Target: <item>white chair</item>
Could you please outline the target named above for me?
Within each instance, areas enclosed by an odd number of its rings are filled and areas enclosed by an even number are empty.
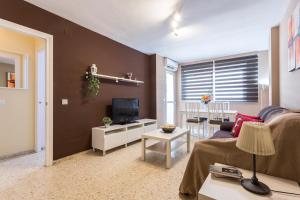
[[[212,130],[214,133],[215,129],[216,128],[220,129],[220,126],[224,120],[224,108],[225,104],[222,102],[211,102],[207,105],[208,111],[208,118],[207,122],[208,128],[208,133],[210,137],[212,134]]]
[[[223,110],[226,111],[230,110],[230,102],[222,102],[223,106]]]
[[[197,103],[189,102],[187,103],[185,103],[185,107],[186,125],[189,130],[190,130],[192,135],[193,135],[195,131],[194,128],[198,129],[197,130],[198,137],[200,137],[200,127],[202,126],[203,137],[204,137],[205,131],[205,121],[208,119],[204,117],[201,117],[200,111],[202,108],[201,109],[202,104],[201,103]]]
[[[227,117],[225,113],[227,113],[225,112],[230,110],[230,102],[222,102],[223,106],[223,119],[224,121],[227,120],[231,119],[230,118],[228,115]]]

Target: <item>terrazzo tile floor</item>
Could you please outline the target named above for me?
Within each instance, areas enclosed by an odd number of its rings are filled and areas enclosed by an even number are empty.
[[[165,169],[165,157],[157,153],[147,151],[146,162],[140,160],[141,148],[141,143],[137,142],[127,147],[109,151],[107,155],[103,157],[100,152],[87,151],[60,160],[50,167],[42,167],[44,156],[43,152],[24,156],[10,160],[0,161],[0,200],[42,200],[46,199],[65,200],[129,200],[178,200],[178,189],[187,163],[190,155],[186,153],[186,145],[183,145],[172,154],[172,169]],[[192,151],[194,141],[199,139],[192,139],[191,146]]]

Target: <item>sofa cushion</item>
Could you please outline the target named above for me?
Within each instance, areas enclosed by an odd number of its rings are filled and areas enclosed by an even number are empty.
[[[258,114],[258,115],[263,121],[267,121],[269,120],[275,115],[286,112],[287,110],[287,109],[277,106],[270,106],[263,108]]]
[[[253,118],[243,117],[239,117],[235,123],[233,128],[232,131],[233,137],[238,137],[240,133],[240,131],[244,122],[246,121],[255,122],[262,122],[262,120]]]
[[[236,117],[235,118],[235,122],[236,122],[238,118],[243,117],[254,119],[260,119],[260,117],[258,116],[253,116],[241,113],[237,113]]]
[[[221,124],[220,129],[220,130],[224,131],[228,131],[231,132],[233,127],[234,127],[234,122],[229,121],[225,121]]]
[[[210,139],[225,138],[233,138],[232,133],[228,131],[224,131],[220,130],[214,133],[214,134]]]

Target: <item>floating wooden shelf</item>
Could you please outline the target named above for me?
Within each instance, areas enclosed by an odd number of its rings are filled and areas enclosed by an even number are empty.
[[[100,78],[112,80],[115,80],[117,84],[120,81],[124,82],[135,83],[138,85],[140,84],[144,84],[144,81],[129,79],[121,77],[112,76],[100,74],[91,74]]]

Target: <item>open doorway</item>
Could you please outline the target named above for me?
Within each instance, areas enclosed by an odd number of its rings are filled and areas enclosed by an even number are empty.
[[[1,36],[0,43],[0,50],[15,56],[18,62],[9,60],[11,66],[7,65],[3,66],[5,77],[0,77],[1,80],[4,79],[3,87],[0,86],[0,112],[1,123],[0,140],[5,144],[0,146],[0,159],[9,159],[18,158],[22,163],[27,156],[32,159],[38,158],[39,159],[43,158],[42,165],[49,166],[53,164],[53,36],[26,27],[4,20],[0,19],[0,33],[6,34],[7,38]],[[40,156],[35,157],[36,153]],[[11,163],[16,162],[10,160]]]

